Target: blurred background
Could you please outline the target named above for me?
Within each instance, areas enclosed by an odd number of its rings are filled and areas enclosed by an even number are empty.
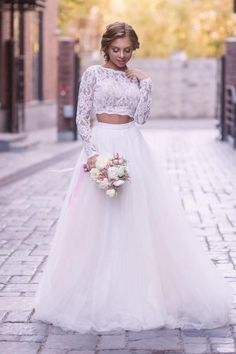
[[[38,145],[28,139],[30,133],[53,128],[57,130],[57,140],[76,140],[75,110],[79,85],[79,80],[84,69],[91,64],[104,62],[100,52],[100,38],[107,24],[118,20],[127,22],[133,26],[139,37],[142,47],[135,52],[131,65],[147,72],[153,79],[153,96],[152,119],[215,119],[223,141],[229,135],[234,138],[235,123],[234,104],[234,88],[236,84],[236,50],[235,46],[236,26],[236,1],[231,0],[66,0],[0,0],[0,150],[5,151],[14,151]]]
[[[115,21],[125,21],[132,25],[139,36],[141,47],[136,51],[129,65],[142,70],[152,77],[153,85],[153,98],[151,117],[140,129],[155,158],[157,170],[161,164],[168,174],[175,190],[179,194],[184,211],[209,256],[229,282],[236,295],[236,166],[235,162],[236,134],[236,0],[0,0],[0,327],[0,354],[110,353],[236,353],[236,309],[232,311],[231,326],[198,331],[164,330],[160,332],[146,331],[139,334],[107,333],[98,339],[94,336],[65,332],[42,323],[36,323],[32,317],[33,298],[42,274],[59,215],[73,172],[80,168],[81,139],[77,135],[75,120],[79,85],[82,73],[90,65],[104,62],[100,49],[101,36],[108,24]],[[80,190],[81,174],[75,185],[76,192],[71,199],[75,203]],[[88,224],[93,223],[92,217],[88,214]],[[114,248],[110,256],[117,254]],[[153,173],[153,164],[148,172]]]

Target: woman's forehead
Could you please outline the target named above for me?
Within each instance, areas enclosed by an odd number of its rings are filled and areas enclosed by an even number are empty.
[[[119,47],[123,48],[124,47],[128,47],[132,46],[132,44],[131,40],[127,37],[121,37],[123,38],[118,38],[113,41],[112,40],[111,46]]]

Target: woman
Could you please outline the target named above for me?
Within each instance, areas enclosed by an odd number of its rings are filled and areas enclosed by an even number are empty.
[[[78,130],[84,144],[84,148],[79,156],[61,213],[45,271],[36,297],[35,310],[35,318],[58,325],[63,328],[81,332],[114,330],[118,329],[137,330],[156,328],[164,326],[170,328],[212,328],[221,326],[229,322],[229,315],[232,304],[231,290],[208,257],[188,224],[179,200],[170,188],[165,171],[161,171],[159,163],[154,160],[136,123],[143,124],[149,118],[151,99],[151,79],[141,71],[128,68],[127,64],[134,50],[139,47],[137,35],[131,26],[125,23],[117,22],[108,26],[102,38],[101,46],[105,57],[105,65],[92,65],[83,74],[80,87],[77,114]],[[94,167],[98,154],[119,152],[128,162],[130,180],[121,187],[117,197],[109,198],[99,189],[84,170],[84,162],[89,170]],[[96,113],[97,121],[90,130],[90,115]]]

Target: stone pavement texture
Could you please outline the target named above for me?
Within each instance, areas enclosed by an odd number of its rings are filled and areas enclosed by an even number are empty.
[[[236,353],[236,325],[210,330],[177,330],[157,329],[137,332],[123,331],[83,334],[71,331],[66,332],[57,327],[32,319],[33,298],[42,274],[62,202],[72,173],[54,173],[52,169],[61,169],[73,166],[77,158],[76,154],[54,165],[0,189],[0,335],[0,354],[160,354],[169,354]],[[179,193],[187,216],[196,229],[198,237],[205,246],[218,268],[236,291],[236,153],[229,144],[218,141],[218,134],[213,125],[202,129],[190,125],[187,130],[183,125],[161,125],[161,129],[154,129],[160,125],[152,122],[142,130],[145,136],[173,180],[174,186]],[[232,309],[232,323],[236,323],[236,312]]]
[[[30,148],[20,152],[16,151],[4,152],[0,152],[0,187],[9,183],[10,182],[17,180],[37,171],[51,164],[56,161],[60,160],[69,156],[78,149],[81,145],[79,141],[73,141],[57,142],[57,130],[56,126],[51,128],[38,130],[36,131],[28,132],[27,135],[31,140],[35,140],[39,142],[37,148]]]

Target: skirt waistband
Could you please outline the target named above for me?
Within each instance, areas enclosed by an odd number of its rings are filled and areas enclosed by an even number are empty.
[[[95,120],[93,126],[100,128],[98,127],[109,129],[125,129],[130,128],[135,126],[135,121],[133,121],[126,123],[116,124],[112,123],[108,123],[96,121]]]

